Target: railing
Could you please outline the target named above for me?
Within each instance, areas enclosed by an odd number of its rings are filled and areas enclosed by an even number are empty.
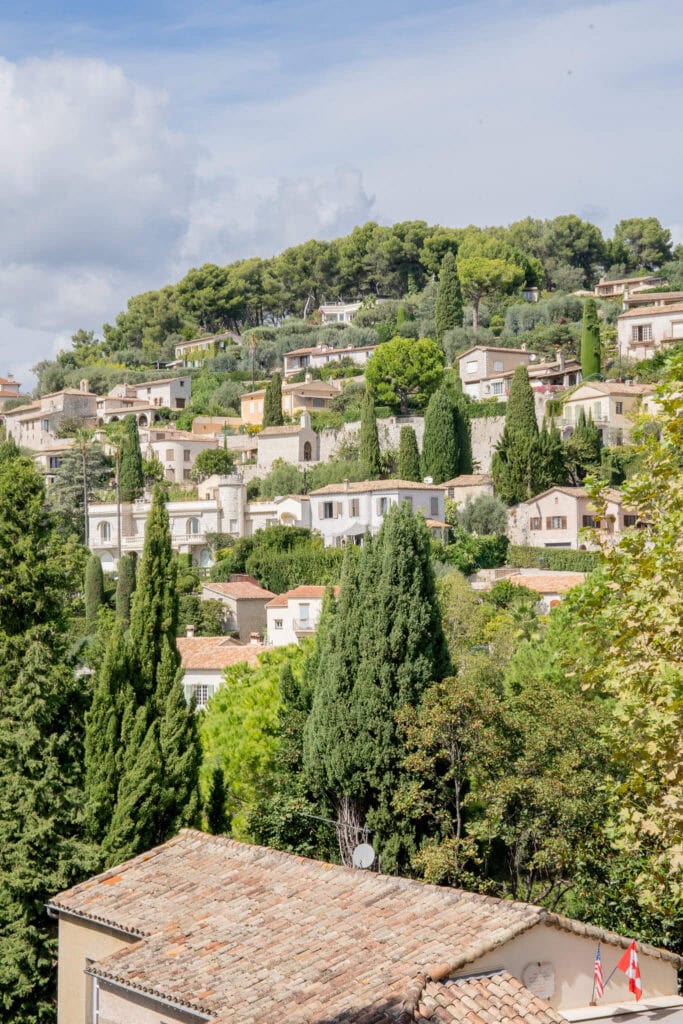
[[[308,619],[303,620],[297,619],[293,619],[292,622],[293,628],[295,632],[314,632],[316,628],[316,624],[312,620]]]

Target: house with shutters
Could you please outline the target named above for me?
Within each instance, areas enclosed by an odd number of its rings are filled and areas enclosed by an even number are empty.
[[[183,675],[182,683],[188,704],[194,697],[197,709],[202,709],[222,684],[224,671],[232,666],[244,664],[254,668],[258,663],[258,658],[266,650],[256,638],[246,643],[224,636],[199,637],[194,635],[194,627],[188,626],[188,636],[177,638],[177,645],[180,656]]]
[[[597,518],[594,504],[587,491],[583,487],[555,486],[529,500],[509,509],[508,514],[508,537],[512,544],[551,548],[596,549],[597,545],[581,531],[587,529],[598,529],[606,540],[616,543],[625,530],[638,526],[637,516],[623,504],[621,492],[616,489],[608,489],[605,513],[601,521]]]
[[[631,946],[631,939],[530,904],[319,861],[186,828],[167,842],[52,897],[46,910],[58,923],[58,1024],[403,1024],[618,1024],[682,1024],[683,999],[678,993],[677,976],[683,957],[644,943],[635,944],[643,995],[638,1003],[622,970],[614,971],[597,1006],[592,1004],[594,956],[599,941],[605,980]]]
[[[621,313],[617,319],[617,341],[620,357],[640,360],[651,358],[657,350],[668,345],[683,342],[683,302],[642,306],[637,305]]]
[[[262,637],[266,629],[266,609],[270,601],[275,597],[274,593],[262,587],[255,578],[245,575],[236,575],[226,582],[207,582],[202,585],[201,596],[202,600],[217,600],[222,604],[224,611],[224,629],[230,633],[237,633],[240,639],[244,641],[250,640],[257,636]]]
[[[653,394],[654,388],[649,385],[630,382],[606,381],[589,381],[583,383],[563,400],[560,425],[564,439],[572,435],[583,410],[586,419],[591,418],[600,431],[604,445],[618,445],[630,443],[634,419],[645,398]]]
[[[313,491],[309,494],[311,509],[311,527],[320,533],[326,546],[342,547],[348,544],[361,544],[367,530],[374,535],[379,531],[385,515],[392,505],[407,502],[414,512],[421,511],[432,534],[439,539],[443,539],[444,531],[449,530],[445,520],[445,491],[441,485],[389,479],[331,484]]]
[[[361,367],[365,366],[377,346],[373,345],[337,348],[325,345],[306,347],[290,351],[284,355],[284,376],[288,377],[299,372],[312,369],[320,369],[331,364],[343,362],[351,362]]]
[[[301,638],[315,635],[320,617],[324,598],[328,588],[324,586],[303,585],[273,597],[266,605],[267,626],[266,639],[268,644],[277,647],[298,643]],[[333,593],[338,596],[339,587],[333,587]]]

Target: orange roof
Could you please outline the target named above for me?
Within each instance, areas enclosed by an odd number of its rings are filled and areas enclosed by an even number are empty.
[[[290,599],[298,600],[315,599],[322,599],[328,588],[327,586],[309,585],[301,585],[291,590],[276,596],[270,601],[266,607],[270,608],[281,607],[286,607]],[[331,587],[335,597],[339,594],[340,586]]]
[[[492,476],[485,474],[462,474],[445,482],[439,486],[443,488],[489,484],[492,484]]]
[[[641,306],[627,311],[620,314],[618,318],[620,320],[627,318],[638,317],[663,316],[669,315],[673,313],[683,313],[683,303],[673,303],[675,304],[665,305]]]
[[[204,588],[219,594],[239,600],[271,599],[275,593],[261,587],[258,583],[242,580],[239,581],[231,580],[223,582],[207,582],[203,584]]]
[[[473,976],[427,982],[421,994],[414,1018],[419,1024],[429,1021],[433,1024],[481,1024],[482,1020],[506,1024],[564,1024],[565,1018],[540,997],[535,995],[507,971],[499,970],[485,976]]]
[[[205,670],[222,669],[245,661],[250,665],[255,665],[260,654],[269,649],[263,645],[241,644],[227,637],[183,637],[177,638],[177,644],[181,657],[182,668],[186,670],[191,669]]]
[[[566,571],[562,572],[542,574],[520,574],[508,577],[511,583],[528,588],[540,594],[557,593],[565,593],[584,582],[586,573]]]
[[[351,481],[338,484],[328,484],[311,492],[311,496],[330,494],[360,493],[367,492],[381,492],[401,490],[426,490],[437,491],[443,489],[441,485],[395,479],[381,480]]]

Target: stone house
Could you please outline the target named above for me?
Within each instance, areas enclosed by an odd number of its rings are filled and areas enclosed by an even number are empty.
[[[197,637],[191,634],[191,627],[189,636],[177,638],[177,644],[181,659],[185,697],[189,702],[194,696],[198,709],[204,708],[209,700],[223,683],[223,670],[234,665],[244,663],[251,666],[257,665],[259,656],[266,649],[258,642],[248,643],[240,643],[226,636],[212,637]]]
[[[259,472],[268,473],[272,468],[274,462],[279,459],[294,465],[300,465],[320,460],[320,436],[311,428],[310,414],[303,412],[299,424],[277,426],[264,428],[256,437],[257,453],[257,468]]]
[[[267,643],[275,647],[280,647],[299,642],[300,638],[314,635],[317,628],[327,587],[303,585],[273,597],[266,605],[267,627]],[[339,591],[339,587],[333,588],[336,597]]]
[[[443,531],[448,528],[445,522],[445,492],[441,486],[423,483],[397,480],[372,480],[328,485],[311,492],[309,496],[311,505],[311,525],[323,538],[325,546],[343,547],[347,544],[361,544],[366,531],[375,534],[379,531],[386,513],[392,505],[407,501],[415,512],[421,510],[433,535],[442,540]]]
[[[14,379],[13,375],[10,372],[6,378],[0,377],[0,412],[4,409],[7,403],[12,399],[20,397],[20,383]]]
[[[440,485],[444,490],[448,498],[462,504],[469,500],[473,500],[483,494],[493,496],[494,490],[492,477],[487,474],[462,474]]]
[[[649,385],[612,381],[589,381],[582,384],[563,401],[562,410],[561,427],[564,438],[570,436],[576,426],[582,409],[587,419],[591,416],[595,424],[600,430],[604,445],[618,445],[630,443],[633,421],[645,397],[651,395],[654,389]]]
[[[46,911],[58,921],[58,1024],[232,1024],[237,1021],[288,1024],[453,1024],[553,1024],[628,1021],[679,1024],[683,1019],[683,998],[678,995],[677,972],[683,963],[682,957],[643,943],[635,944],[644,995],[637,1003],[624,973],[616,970],[597,1006],[591,1004],[595,951],[600,942],[605,979],[631,945],[630,939],[528,904],[317,861],[185,828],[168,842],[52,897]]]
[[[617,317],[617,341],[620,357],[641,360],[649,358],[659,349],[666,345],[683,342],[683,302],[673,304],[644,306],[628,309]]]
[[[464,392],[477,400],[495,397],[503,398],[507,392],[504,375],[508,371],[513,372],[518,365],[530,366],[534,355],[525,348],[518,349],[479,345],[469,349],[458,357],[458,366]]]
[[[621,492],[615,489],[608,490],[605,516],[601,524],[595,520],[595,506],[584,487],[556,486],[508,510],[508,537],[512,544],[552,548],[593,549],[597,546],[580,531],[587,528],[599,528],[605,538],[615,543],[624,531],[637,525],[637,516],[622,505]]]
[[[79,389],[66,388],[61,391],[42,396],[30,404],[2,413],[7,434],[12,437],[18,446],[38,451],[50,448],[59,440],[58,433],[64,421],[77,420],[85,427],[94,428],[97,423],[96,395],[88,390],[88,380],[83,380]]]
[[[237,577],[225,582],[207,582],[202,585],[201,598],[220,601],[224,609],[224,621],[226,632],[238,633],[240,641],[248,641],[255,635],[262,637],[266,629],[266,607],[275,596],[272,592],[260,586],[255,579],[248,577]]]
[[[341,387],[338,383],[313,380],[309,380],[299,383],[283,383],[282,388],[282,415],[294,417],[304,411],[321,411],[329,407],[332,400],[341,393]],[[241,398],[241,416],[243,424],[261,425],[263,421],[265,389],[245,393]]]

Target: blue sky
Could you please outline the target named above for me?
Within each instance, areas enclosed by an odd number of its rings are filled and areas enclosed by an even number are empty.
[[[548,217],[571,211],[597,221],[607,234],[622,216],[657,215],[682,239],[683,225],[676,171],[680,160],[682,5],[674,0],[550,0],[522,3],[515,0],[396,0],[200,2],[9,0],[0,8],[0,374],[11,369],[30,384],[29,368],[39,359],[52,357],[79,326],[98,330],[135,293],[177,279],[192,265],[274,252],[312,236],[333,237],[370,218],[385,222],[416,218],[452,225],[506,223],[527,215]]]

